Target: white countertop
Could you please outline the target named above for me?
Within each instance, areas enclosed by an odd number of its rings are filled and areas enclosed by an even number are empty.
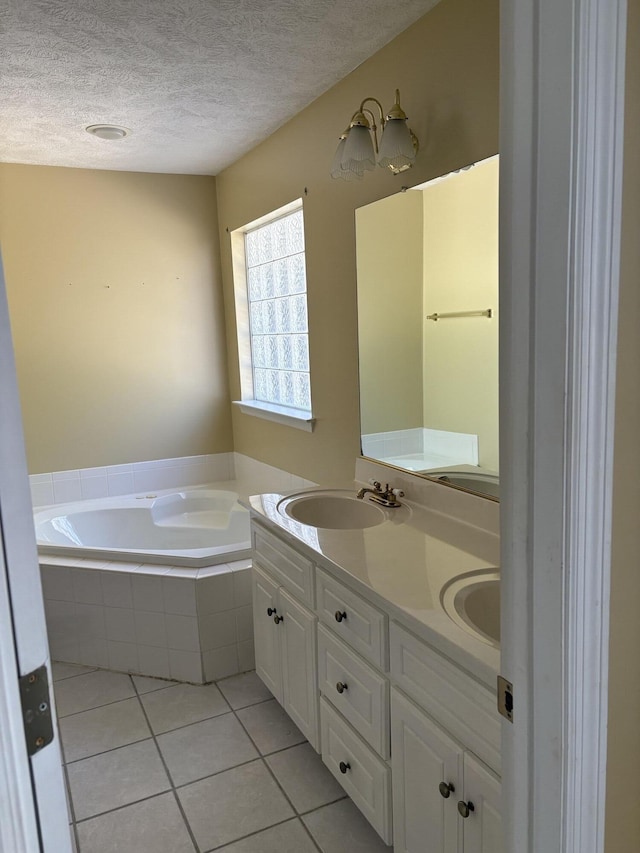
[[[391,617],[419,636],[483,683],[494,690],[500,663],[500,651],[457,626],[444,611],[440,602],[441,589],[454,577],[479,570],[496,570],[499,565],[499,537],[475,526],[403,499],[401,508],[386,510],[387,520],[378,525],[361,530],[337,530],[316,528],[283,516],[277,509],[277,504],[288,495],[272,493],[252,496],[247,503],[253,517],[280,533],[313,560],[366,598],[388,611]],[[361,484],[353,482],[339,485],[355,494]]]

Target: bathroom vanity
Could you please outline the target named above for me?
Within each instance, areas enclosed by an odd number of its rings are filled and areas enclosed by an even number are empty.
[[[496,680],[499,664],[498,643],[451,618],[443,607],[446,590],[454,583],[481,589],[485,576],[495,583],[498,561],[498,535],[412,503],[389,511],[356,499],[354,491],[317,491],[312,512],[297,496],[263,495],[251,498],[253,559],[253,602],[257,673],[318,752],[334,776],[387,844],[394,844],[395,853],[498,853],[502,850],[500,816],[500,718],[496,704]],[[298,520],[319,511],[330,524],[332,497],[343,502],[334,517],[363,527],[341,529],[317,527]],[[382,517],[370,515],[368,506]]]

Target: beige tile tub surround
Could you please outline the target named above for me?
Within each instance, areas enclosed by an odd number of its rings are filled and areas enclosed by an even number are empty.
[[[158,491],[174,488],[191,487],[218,481],[227,481],[234,477],[234,453],[219,453],[196,456],[162,459],[124,464],[33,474],[29,476],[32,501],[34,507],[92,499]]]
[[[76,560],[43,557],[40,564],[50,649],[53,658],[61,661],[195,683],[214,680],[252,669],[254,665],[253,626],[251,616],[250,559],[196,569],[176,567]]]
[[[245,496],[259,492],[290,490],[315,485],[312,481],[299,477],[240,453],[231,452],[145,461],[125,464],[32,474],[29,478],[33,508],[82,500],[184,488],[214,484],[211,488],[228,488]]]

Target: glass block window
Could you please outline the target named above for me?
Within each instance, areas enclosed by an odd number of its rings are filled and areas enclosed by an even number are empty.
[[[304,234],[302,208],[245,233],[245,251],[247,278],[247,290],[254,396],[254,400],[300,409],[311,413]]]

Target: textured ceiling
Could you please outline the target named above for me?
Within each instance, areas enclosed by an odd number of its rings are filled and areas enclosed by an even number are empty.
[[[177,173],[215,174],[266,137],[435,5],[439,0],[4,0],[0,21],[0,161],[51,165]],[[120,142],[108,142],[87,135],[85,125],[109,122],[131,128],[132,134]]]

